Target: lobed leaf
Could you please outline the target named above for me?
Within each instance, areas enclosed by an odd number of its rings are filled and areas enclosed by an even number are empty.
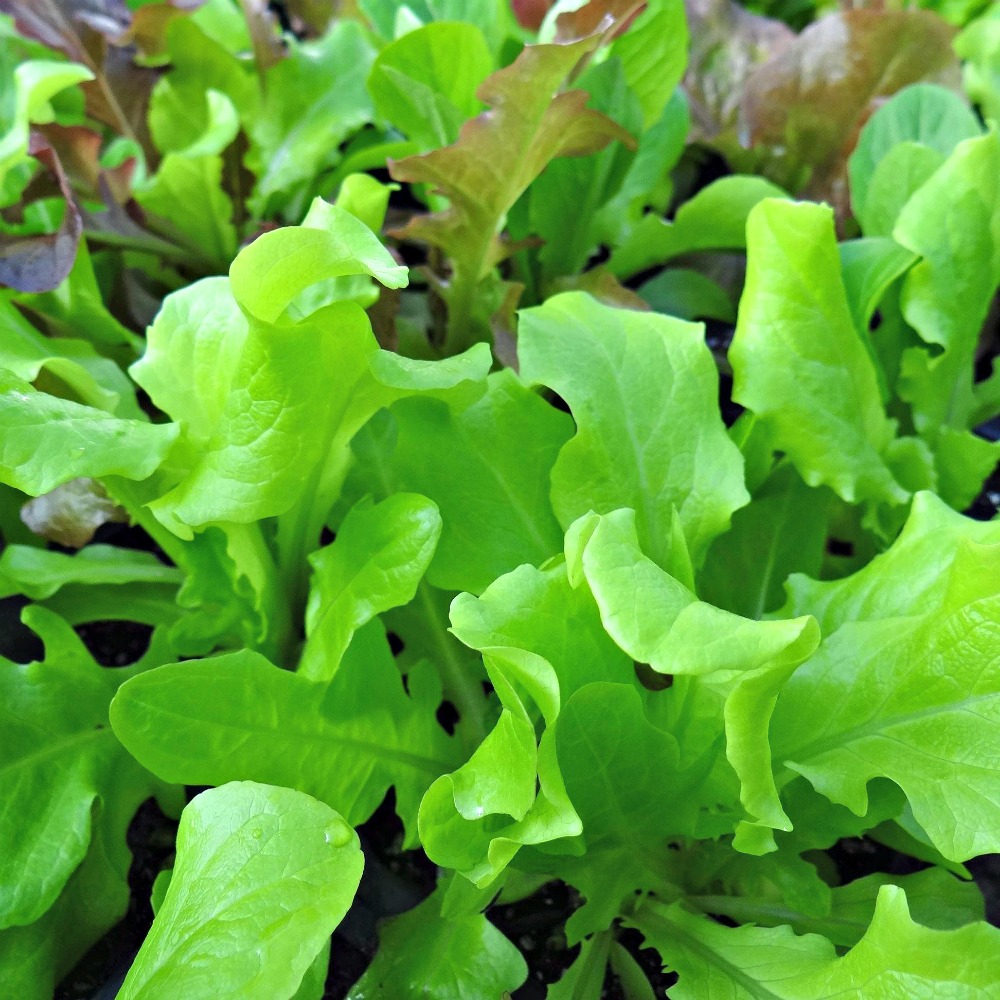
[[[733,511],[747,502],[739,453],[725,433],[716,405],[716,371],[699,326],[660,316],[609,308],[582,293],[566,293],[520,315],[519,342],[522,378],[529,384],[543,384],[556,391],[569,404],[578,433],[562,448],[552,473],[552,505],[564,530],[587,511],[605,513],[627,506],[636,511],[640,542],[653,559],[666,566],[675,542],[674,518],[678,518],[693,564],[699,566],[712,539],[723,532]]]

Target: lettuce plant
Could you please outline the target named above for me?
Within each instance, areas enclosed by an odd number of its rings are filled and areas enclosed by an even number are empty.
[[[848,152],[796,146],[794,172],[753,158],[687,197],[691,110],[706,85],[703,66],[685,69],[686,21],[678,3],[558,5],[542,19],[496,3],[461,21],[453,4],[359,2],[358,17],[324,18],[321,3],[285,5],[305,40],[282,41],[261,12],[244,21],[228,2],[140,5],[111,26],[158,18],[132,70],[163,64],[146,110],[145,178],[133,195],[150,213],[118,242],[87,235],[53,288],[5,290],[0,299],[0,596],[16,600],[32,653],[0,660],[0,982],[5,996],[43,1000],[127,910],[135,811],[150,798],[179,823],[174,853],[152,885],[153,925],[116,988],[120,1000],[374,998],[648,997],[1000,997],[1000,942],[966,862],[1000,850],[1000,523],[964,515],[997,465],[996,293],[1000,280],[1000,145],[956,90],[921,82],[879,103]],[[22,74],[3,156],[27,184],[33,137],[62,114],[94,119],[98,105],[50,102],[83,81],[111,86],[104,47]],[[336,946],[365,908],[363,874],[386,861],[372,824],[399,822],[398,851],[434,872],[414,900],[382,910],[377,949],[338,994],[325,987],[345,961]],[[168,289],[141,337],[115,312],[109,282],[134,269]],[[538,953],[536,940],[502,932],[504,910],[551,897],[558,886],[568,901]],[[107,621],[149,633],[148,647],[118,670],[99,665],[87,630]],[[972,96],[988,115],[988,17],[964,29]],[[52,5],[11,4],[26,45],[59,46]],[[109,39],[113,2],[57,22]],[[113,518],[136,526],[141,549],[90,537]],[[860,874],[843,863],[847,844],[867,844],[879,861]],[[840,195],[830,205],[800,199],[792,174]],[[702,319],[733,326],[730,345],[710,347]],[[57,238],[68,215],[27,235]],[[771,67],[783,88],[794,49]],[[937,39],[950,30],[920,11]]]

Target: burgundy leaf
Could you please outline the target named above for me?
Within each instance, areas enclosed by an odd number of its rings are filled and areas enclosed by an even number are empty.
[[[774,148],[790,163],[803,165],[806,193],[813,198],[825,198],[839,204],[846,199],[845,163],[855,147],[860,129],[879,104],[905,86],[922,80],[960,88],[960,65],[951,47],[954,29],[936,15],[923,9],[889,10],[862,9],[832,14],[808,26],[798,38],[753,72],[744,89],[740,114],[740,139],[744,146]]]
[[[556,40],[562,42],[573,41],[599,33],[614,37],[625,32],[646,7],[646,3],[641,0],[592,0],[577,10],[563,13],[556,18]]]
[[[791,44],[796,36],[783,22],[750,13],[733,0],[684,0],[690,33],[689,61],[684,83],[691,110],[695,138],[710,140],[736,125],[745,82],[756,67]]]
[[[80,29],[88,29],[112,41],[120,40],[131,26],[132,16],[124,0],[0,0],[0,11],[13,16],[17,29],[21,34],[33,38],[49,47],[62,51],[73,60],[90,65],[89,53]]]
[[[149,95],[159,76],[157,70],[134,64],[135,45],[131,44],[134,18],[123,0],[0,0],[0,11],[12,15],[20,32],[66,54],[70,58],[87,66],[96,78],[83,84],[89,114],[121,134],[141,143],[151,167],[157,163],[157,152],[150,142],[146,123]],[[193,0],[179,0],[187,4]]]
[[[67,177],[56,153],[41,135],[33,132],[28,151],[45,166],[55,179],[66,202],[65,214],[57,232],[50,234],[0,238],[0,283],[22,292],[43,292],[52,290],[61,284],[72,268],[82,231],[82,220]]]

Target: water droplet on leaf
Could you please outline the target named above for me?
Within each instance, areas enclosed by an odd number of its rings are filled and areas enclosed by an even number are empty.
[[[346,847],[351,841],[353,837],[353,831],[349,825],[344,820],[337,818],[330,823],[325,832],[325,842],[337,848]]]

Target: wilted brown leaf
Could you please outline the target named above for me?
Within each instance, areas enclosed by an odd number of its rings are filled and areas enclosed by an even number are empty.
[[[104,487],[98,482],[89,478],[79,478],[70,481],[45,494],[28,501],[21,507],[21,520],[35,534],[67,547],[80,548],[90,542],[98,528],[107,523],[127,523],[129,519],[127,512],[108,497]]]

